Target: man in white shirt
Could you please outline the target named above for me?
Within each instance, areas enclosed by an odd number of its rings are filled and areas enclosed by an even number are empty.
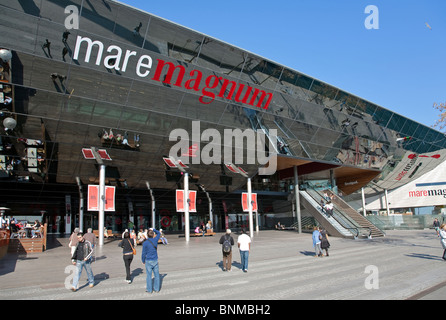
[[[240,230],[242,233],[238,238],[237,242],[240,252],[242,268],[243,272],[248,272],[248,261],[250,249],[251,241],[250,237],[247,235],[245,229]]]

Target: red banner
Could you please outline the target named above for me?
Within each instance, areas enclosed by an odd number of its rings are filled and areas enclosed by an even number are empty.
[[[190,201],[189,206],[189,212],[197,212],[196,207],[196,199],[197,191],[189,191],[189,197]]]
[[[242,207],[244,212],[249,212],[248,199],[248,193],[242,193]],[[252,210],[253,212],[257,212],[257,195],[256,193],[252,193],[251,195],[252,205]]]
[[[99,186],[97,185],[88,185],[88,189],[87,210],[90,211],[99,211]],[[105,202],[104,211],[115,211],[115,187],[113,186],[106,186],[105,189]]]
[[[184,212],[184,190],[176,190],[176,211],[179,212]]]
[[[185,212],[185,207],[184,190],[176,190],[176,208],[177,212]],[[196,199],[197,191],[189,191],[189,201],[190,199],[189,206],[189,212],[197,212],[196,207]]]
[[[105,204],[104,211],[115,211],[115,187],[113,186],[106,186],[105,189]]]
[[[88,211],[99,211],[99,186],[97,185],[88,185],[88,198],[87,203]]]

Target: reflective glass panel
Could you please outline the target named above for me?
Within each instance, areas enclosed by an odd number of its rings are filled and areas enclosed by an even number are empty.
[[[386,127],[392,115],[392,112],[382,108],[377,108],[373,117],[375,123],[383,127]]]
[[[343,91],[339,91],[337,94],[336,99],[337,100],[341,102],[340,107],[340,109],[347,107],[350,108],[355,108],[358,102],[359,102],[359,98],[356,97]]]
[[[282,72],[282,67],[258,57],[253,55],[249,55],[245,64],[241,75],[241,79],[269,89],[273,91],[276,87],[277,82]]]
[[[407,119],[395,113],[393,113],[393,115],[390,120],[387,127],[390,129],[394,130],[397,132],[401,132],[402,128],[403,128],[405,123]]]
[[[106,3],[101,1],[89,2],[91,1],[83,1],[83,6],[80,12],[79,26],[81,30],[84,30],[92,33],[109,39],[113,37],[114,29],[120,30],[119,26],[115,26],[115,18],[119,10],[128,10],[119,5],[119,7],[109,2]]]

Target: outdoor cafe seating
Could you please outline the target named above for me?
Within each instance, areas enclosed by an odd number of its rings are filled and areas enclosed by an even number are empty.
[[[22,224],[22,223],[13,224],[14,223],[10,224],[10,237],[11,239],[16,238],[20,239],[27,238],[41,238],[43,233],[43,226],[38,227],[34,227],[30,224],[26,223]]]

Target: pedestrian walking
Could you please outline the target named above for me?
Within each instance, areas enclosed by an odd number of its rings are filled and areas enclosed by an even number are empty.
[[[231,235],[231,230],[227,228],[225,235],[223,235],[220,239],[218,243],[222,245],[223,263],[223,271],[231,271],[232,259],[232,245],[234,245],[234,240]]]
[[[321,242],[321,238],[320,240],[321,235],[318,227],[314,227],[314,230],[312,234],[313,244],[314,249],[315,247],[315,257],[322,257]]]
[[[67,76],[58,74],[59,73],[52,73],[50,76],[50,77],[54,83],[58,77],[61,82],[67,78]]]
[[[91,267],[91,257],[93,253],[93,248],[90,242],[83,238],[83,235],[80,231],[77,235],[78,242],[75,248],[72,258],[72,264],[76,265],[77,271],[74,276],[72,290],[75,292],[78,288],[78,284],[82,273],[82,269],[85,268],[90,288],[94,286],[94,276]]]
[[[440,239],[442,246],[444,250],[442,258],[446,261],[446,224],[442,224],[440,227],[439,232]]]
[[[242,267],[242,271],[246,273],[247,271],[248,273],[248,262],[251,244],[251,238],[246,234],[246,230],[242,227],[241,232],[242,234],[239,236],[237,242],[240,253]]]
[[[96,237],[94,233],[92,232],[92,228],[88,228],[87,231],[88,232],[84,234],[83,238],[91,243],[93,248],[95,247],[96,243]]]
[[[119,245],[123,250],[123,258],[126,271],[126,282],[129,284],[133,283],[132,282],[130,270],[130,266],[133,260],[133,257],[136,252],[136,250],[133,244],[131,243],[133,242],[128,232],[124,233],[124,237],[119,244]]]
[[[142,26],[142,25],[141,21],[138,26],[134,28],[133,32],[134,36],[140,35],[139,34],[140,30]]]
[[[66,44],[67,42],[68,37],[70,34],[71,33],[67,30],[66,29],[64,33],[63,31],[62,40],[62,42]]]
[[[68,246],[70,247],[71,255],[72,257],[74,252],[74,251],[76,248],[78,242],[77,238],[77,234],[81,231],[80,230],[79,228],[75,228],[69,239],[69,243]]]
[[[63,61],[65,61],[65,57],[68,52],[68,50],[65,46],[62,50],[62,55]]]
[[[437,237],[439,237],[440,225],[440,223],[436,217],[433,222],[433,226],[437,234]]]
[[[321,229],[320,231],[321,245],[321,251],[324,250],[325,250],[326,256],[329,256],[328,249],[330,248],[330,244],[328,240],[328,236],[326,231],[325,229]]]
[[[45,42],[42,46],[43,51],[44,50],[47,49],[48,53],[49,56],[51,57],[50,47],[51,43],[47,38]]]
[[[160,288],[160,284],[159,267],[157,249],[158,245],[158,241],[160,238],[160,233],[158,230],[150,228],[148,232],[148,238],[144,241],[143,246],[141,257],[142,262],[145,266],[146,272],[146,292],[151,294],[152,291],[159,292]],[[154,282],[152,287],[152,272],[154,275]]]

